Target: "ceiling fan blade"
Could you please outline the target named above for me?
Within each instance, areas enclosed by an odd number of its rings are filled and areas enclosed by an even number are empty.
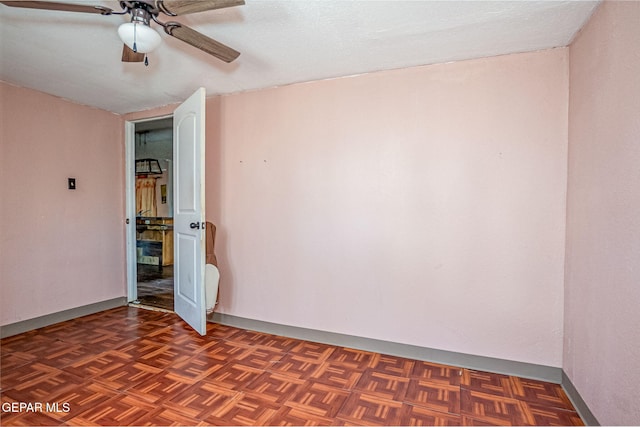
[[[122,61],[123,62],[143,62],[145,57],[145,53],[135,52],[125,44],[123,44]]]
[[[244,0],[156,0],[156,7],[168,15],[173,16],[182,15],[210,10],[237,6],[246,4]]]
[[[75,4],[54,2],[42,1],[0,1],[0,3],[10,7],[14,7],[36,9],[40,9],[72,12],[95,13],[105,15],[112,14],[113,10],[107,7],[99,5],[94,6],[81,4]]]
[[[168,22],[165,27],[165,31],[170,35],[176,38],[224,61],[229,63],[236,59],[241,53],[196,31],[191,28],[176,22]]]

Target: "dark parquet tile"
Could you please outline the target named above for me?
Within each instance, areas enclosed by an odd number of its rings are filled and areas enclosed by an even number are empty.
[[[271,418],[276,414],[281,405],[264,399],[261,395],[246,392],[242,392],[221,407],[213,411],[204,421],[211,421],[217,425],[266,425]]]
[[[403,413],[403,403],[398,401],[388,400],[375,395],[356,392],[352,392],[343,406],[337,414],[337,418],[348,424],[361,425],[399,425],[401,417]]]
[[[232,341],[222,340],[218,340],[212,348],[206,352],[207,356],[217,359],[224,362],[232,360],[236,360],[242,356],[247,354],[253,350],[250,347],[243,343],[237,343]]]
[[[157,342],[150,339],[142,338],[137,339],[118,346],[113,349],[113,354],[117,353],[121,357],[132,361],[135,360],[143,360],[146,356],[150,358],[162,351],[165,347],[165,343],[161,342]]]
[[[152,351],[147,353],[138,360],[145,364],[163,369],[168,369],[172,367],[181,365],[198,354],[181,347],[174,345],[164,345]]]
[[[262,396],[262,398],[271,402],[281,404],[291,399],[292,395],[305,384],[304,380],[299,379],[274,372],[265,371],[252,381],[241,387],[241,391],[250,392]]]
[[[3,354],[5,355],[10,352],[14,354],[20,352],[29,354],[36,359],[40,359],[45,354],[52,351],[52,349],[61,347],[62,346],[68,346],[72,345],[54,338],[43,338],[38,336],[34,336],[28,340],[19,340],[3,345],[4,349]],[[33,341],[29,340],[33,339]]]
[[[516,399],[465,389],[461,389],[461,414],[490,422],[497,425],[516,425],[523,426],[535,425],[535,419],[527,403]]]
[[[461,425],[466,426],[482,426],[511,425],[507,423],[499,423],[497,424],[486,419],[476,418],[469,416],[465,415],[461,415]]]
[[[297,345],[292,348],[289,352],[299,358],[309,360],[315,363],[321,363],[328,359],[334,352],[339,350],[340,348],[333,346],[319,343],[304,341],[298,341]]]
[[[36,356],[41,352],[46,350],[52,343],[56,342],[56,338],[51,338],[42,334],[33,332],[28,332],[23,334],[18,335],[2,339],[2,354],[3,356],[14,353],[19,352],[27,353]]]
[[[350,395],[349,391],[324,384],[308,381],[302,386],[301,386],[291,398],[285,402],[285,405],[309,413],[324,417],[335,417]]]
[[[0,344],[0,399],[2,403],[45,402],[69,405],[68,410],[4,411],[0,414],[1,425],[395,425],[583,425],[560,385],[538,381],[453,367],[434,363],[305,341],[209,323],[206,336],[200,336],[174,314],[129,307],[122,307],[3,339]]]
[[[511,389],[514,397],[531,403],[554,408],[558,408],[568,410],[573,410],[573,406],[560,385],[534,380],[515,377],[510,377],[511,385]]]
[[[243,364],[257,368],[262,370],[266,370],[279,361],[284,357],[285,353],[265,347],[258,346],[247,349],[237,357],[237,360],[242,362]]]
[[[583,422],[576,412],[569,410],[565,410],[532,404],[530,404],[529,407],[535,421],[534,425],[545,426],[570,426],[583,425]]]
[[[354,389],[371,395],[375,395],[385,399],[400,401],[404,401],[410,379],[408,378],[376,371],[371,369],[366,369]]]
[[[349,390],[353,388],[360,379],[362,375],[363,371],[355,371],[339,362],[335,362],[327,361],[317,366],[317,368],[308,379],[321,383],[335,387]]]
[[[25,402],[48,402],[56,399],[59,395],[76,389],[84,384],[84,379],[64,371],[56,370],[21,383],[17,384],[13,387],[7,390],[3,390],[2,393],[7,395],[16,401]]]
[[[269,335],[264,333],[255,331],[247,330],[239,330],[238,332],[228,337],[229,341],[240,343],[253,346],[258,344],[264,340]]]
[[[414,405],[431,409],[437,411],[454,414],[460,414],[460,387],[453,385],[428,381],[414,378],[410,380],[404,401]]]
[[[333,426],[344,425],[344,423],[333,418],[320,416],[316,413],[312,413],[290,406],[282,406],[271,418],[266,425],[275,426]]]
[[[87,340],[92,340],[93,337],[87,337],[87,328],[83,327],[83,326],[72,321],[67,321],[42,328],[42,334],[52,340],[59,340],[69,344],[83,344]]]
[[[426,381],[452,385],[460,385],[462,376],[464,372],[463,369],[445,365],[423,361],[416,361],[411,376],[412,377],[418,378]]]
[[[162,371],[138,383],[127,389],[127,394],[136,396],[151,403],[163,402],[169,396],[177,394],[192,386],[188,383],[181,380],[183,379],[173,376],[170,372]]]
[[[69,419],[67,423],[73,425],[107,425],[111,426],[130,425],[139,425],[148,415],[153,413],[157,407],[147,401],[136,396],[125,394],[119,394],[114,397],[94,406],[78,415]]]
[[[236,390],[240,389],[254,380],[262,374],[262,370],[241,362],[237,362],[233,361],[226,364],[219,370],[211,375],[207,375],[207,379],[230,389]]]
[[[318,369],[326,359],[326,356],[320,361],[316,359],[297,355],[298,354],[287,353],[278,361],[273,364],[270,369],[282,373],[282,374],[292,376],[297,378],[306,379],[310,378]]]
[[[3,414],[0,420],[0,425],[25,426],[57,426],[61,424],[61,422],[50,415],[50,413],[38,412],[26,412],[20,413]]]
[[[460,415],[429,409],[421,406],[405,405],[400,418],[399,424],[403,426],[457,426],[462,425]]]
[[[62,421],[68,420],[78,414],[80,414],[117,396],[118,392],[98,383],[83,383],[83,384],[59,395],[56,399],[59,402],[66,403],[74,410],[67,412],[61,411],[51,414],[52,417]]]
[[[105,375],[112,371],[120,369],[134,361],[132,357],[125,353],[116,350],[112,350],[98,354],[93,357],[81,360],[64,368],[66,372],[72,373],[86,379],[89,379],[99,375]]]
[[[395,356],[384,355],[374,352],[373,357],[369,363],[369,367],[375,371],[403,377],[410,377],[416,363],[417,362],[413,360]]]
[[[71,344],[61,341],[56,341],[50,345],[47,349],[37,354],[37,359],[48,365],[61,369],[71,365],[96,356],[101,351],[91,345],[75,344]]]
[[[143,363],[135,362],[103,374],[100,374],[94,377],[93,381],[97,382],[115,390],[123,391],[145,381],[161,372],[161,369]]]
[[[37,360],[38,356],[25,352],[21,352],[17,351],[12,353],[3,353],[0,359],[0,365],[5,372],[8,372],[18,368],[21,366],[31,363],[35,360]]]
[[[49,365],[44,364],[40,362],[34,362],[36,363],[26,364],[7,371],[4,369],[0,370],[0,389],[3,391],[17,387],[23,388],[41,382],[47,378],[59,374],[60,370]]]
[[[271,335],[267,335],[255,344],[261,348],[268,349],[275,351],[279,351],[285,353],[289,351],[299,343],[299,340],[291,338],[279,336]]]
[[[461,382],[461,388],[484,393],[493,394],[498,396],[511,397],[513,396],[512,387],[512,383],[509,376],[466,369],[462,371]]]
[[[135,332],[127,331],[119,332],[109,331],[102,329],[91,329],[93,336],[86,342],[80,344],[95,353],[111,350],[133,340],[140,338],[140,330],[135,330]]]
[[[217,339],[206,336],[192,335],[187,335],[181,332],[173,336],[170,334],[165,335],[166,343],[183,351],[193,354],[210,351],[213,348],[220,345],[221,341]],[[176,332],[175,328],[168,327],[163,329],[164,330],[168,329],[175,333]],[[154,341],[159,341],[154,337],[148,335],[148,339]]]
[[[191,418],[183,414],[182,412],[167,408],[162,407],[149,414],[142,420],[136,423],[136,425],[147,426],[195,426],[199,424],[199,420],[195,418]]]
[[[165,407],[189,417],[200,420],[210,418],[214,418],[222,413],[226,407],[232,404],[243,396],[241,392],[229,389],[208,381],[199,381],[181,392],[173,393],[167,396],[162,404]]]
[[[230,326],[214,323],[207,323],[207,336],[210,337],[220,339],[227,339],[232,335],[238,332],[238,328],[235,328]]]
[[[205,353],[199,353],[186,359],[183,359],[167,367],[166,371],[171,374],[173,378],[179,379],[184,382],[190,384],[207,379],[218,373],[227,365],[227,361],[211,356]]]
[[[376,358],[376,354],[371,352],[363,351],[347,348],[338,348],[332,352],[327,360],[339,362],[350,369],[355,370],[364,370],[372,365]]]

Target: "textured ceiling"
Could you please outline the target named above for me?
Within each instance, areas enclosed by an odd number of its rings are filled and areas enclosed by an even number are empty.
[[[6,82],[38,90],[117,113],[137,111],[182,101],[198,87],[205,87],[208,95],[231,93],[307,81],[399,68],[567,46],[598,5],[598,1],[494,1],[308,0],[245,0],[247,5],[189,15],[175,19],[241,52],[241,56],[231,64],[224,63],[167,35],[157,25],[164,43],[149,55],[150,65],[120,62],[122,46],[117,34],[117,27],[128,19],[124,17],[12,8],[0,4],[0,79]],[[119,10],[117,1],[84,1],[83,4],[100,4]]]

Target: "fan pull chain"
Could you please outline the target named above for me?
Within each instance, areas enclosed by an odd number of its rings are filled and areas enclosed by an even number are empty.
[[[136,43],[137,35],[137,25],[138,24],[134,23],[134,35],[133,50],[136,54],[137,52],[137,47]]]
[[[149,64],[148,57],[145,53],[145,58],[144,62],[145,66],[148,66]]]

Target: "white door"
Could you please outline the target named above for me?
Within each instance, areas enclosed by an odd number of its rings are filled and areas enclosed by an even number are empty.
[[[174,309],[177,314],[202,335],[206,335],[206,313],[204,279],[206,249],[205,244],[204,180],[205,128],[205,88],[200,88],[174,111],[174,266]]]

